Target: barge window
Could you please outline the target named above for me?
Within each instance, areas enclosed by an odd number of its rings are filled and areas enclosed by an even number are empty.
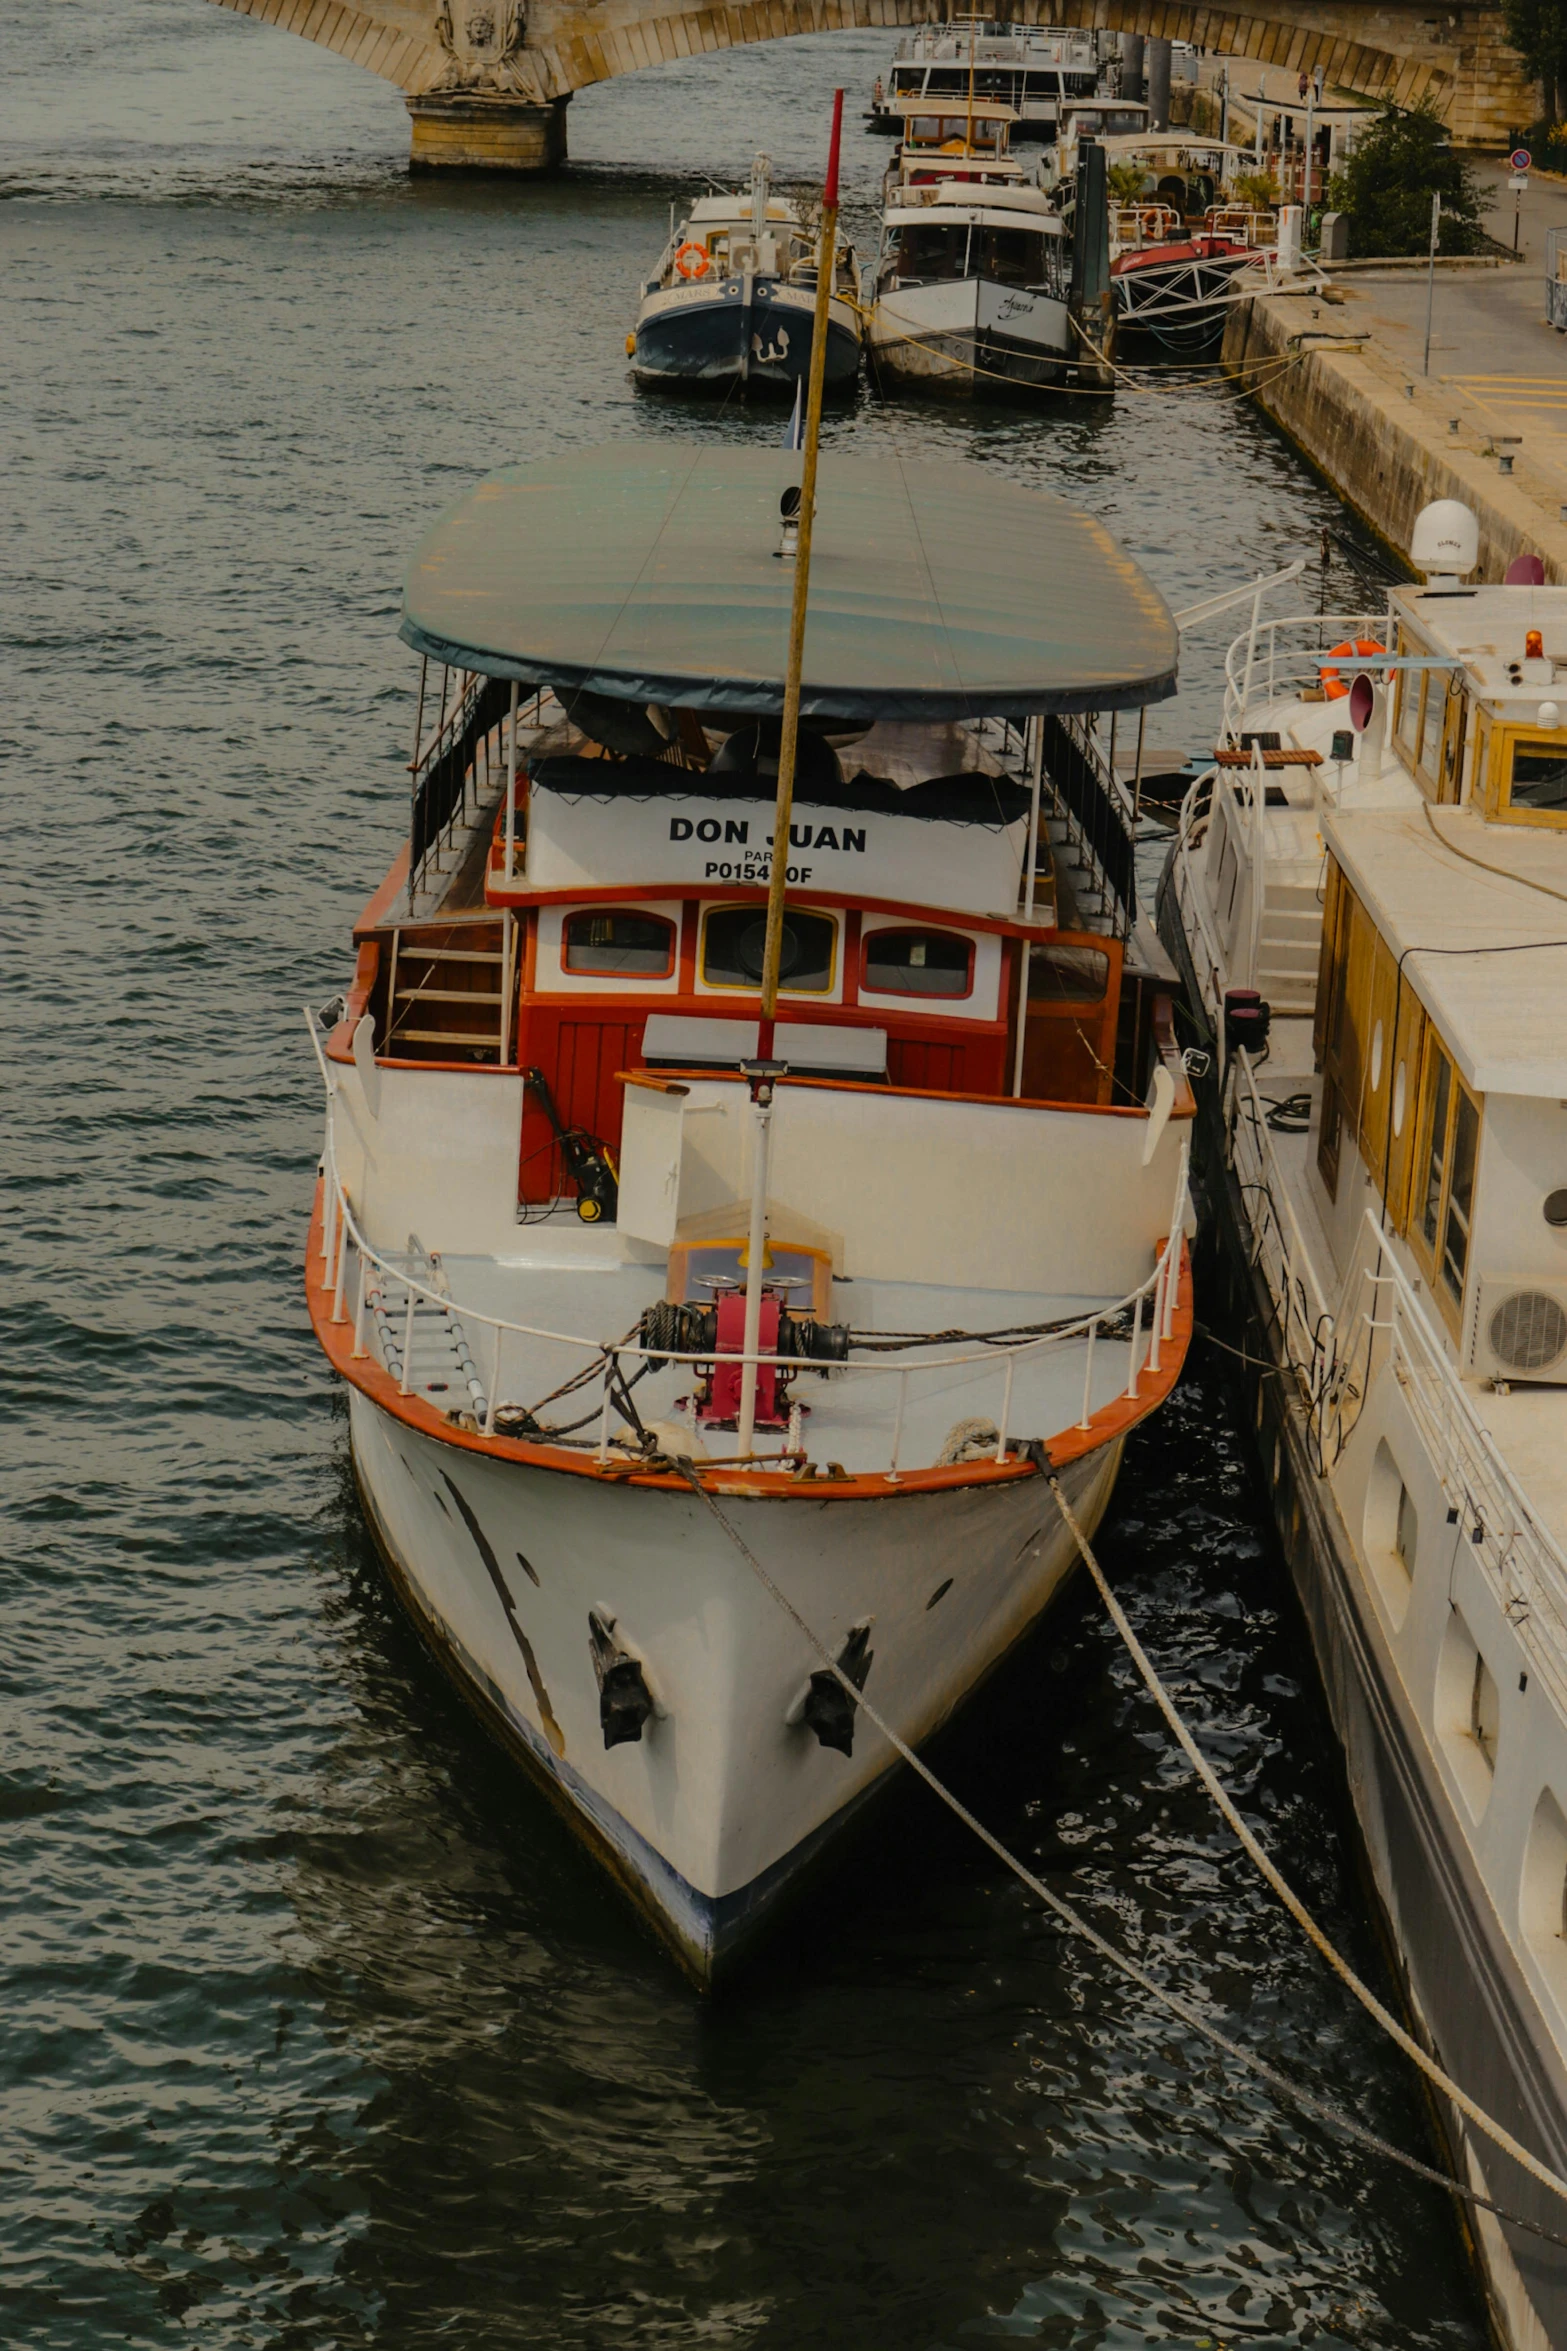
[[[1513,812],[1567,813],[1567,743],[1521,741],[1514,744],[1506,805]]]
[[[662,917],[621,910],[593,910],[567,915],[562,930],[562,965],[571,973],[665,979],[675,970],[675,925]]]
[[[978,273],[1009,287],[1041,290],[1050,283],[1046,235],[1041,231],[983,226],[979,233]]]
[[[1427,1063],[1421,1157],[1422,1175],[1417,1236],[1440,1295],[1455,1308],[1462,1301],[1471,1235],[1480,1114],[1476,1101],[1464,1085],[1445,1050],[1433,1036]]]
[[[1027,992],[1031,1003],[1099,1002],[1105,995],[1110,968],[1108,955],[1101,950],[1079,946],[1036,944],[1031,951]]]
[[[1422,690],[1429,673],[1419,670],[1397,672],[1395,739],[1406,755],[1406,765],[1414,766],[1419,730]],[[1420,657],[1426,649],[1401,630],[1398,639],[1398,653],[1405,657]]]
[[[1433,782],[1440,782],[1439,768],[1440,750],[1446,707],[1445,679],[1439,673],[1429,672],[1425,676],[1425,688],[1417,765],[1421,773]]]
[[[956,934],[923,930],[877,930],[867,937],[864,947],[862,987],[872,992],[948,998],[965,997],[971,992],[974,958],[973,942]]]
[[[893,264],[902,283],[949,282],[964,279],[968,273],[970,229],[965,225],[931,225],[920,223],[903,228]]]
[[[711,985],[746,987],[760,986],[766,937],[766,908],[749,905],[712,910],[705,919],[702,946],[702,977]],[[790,993],[827,993],[833,987],[836,925],[833,919],[792,910],[785,915],[780,960],[780,988]]]

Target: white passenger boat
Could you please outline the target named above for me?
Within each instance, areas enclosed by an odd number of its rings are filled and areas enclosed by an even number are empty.
[[[1080,354],[1070,315],[1069,252],[1062,217],[1008,153],[1011,110],[989,101],[947,112],[908,111],[899,155],[890,171],[866,346],[874,379],[881,389],[939,390],[970,397],[1064,383]]]
[[[924,106],[964,102],[969,95],[1006,104],[1013,112],[1019,138],[1054,139],[1063,107],[1098,90],[1106,68],[1105,36],[1076,28],[1006,23],[989,17],[957,15],[938,25],[921,26],[898,43],[888,74],[877,82],[867,118],[873,131],[900,133],[906,101]]]
[[[1504,584],[1474,586],[1474,518],[1446,504],[1421,516],[1413,554],[1429,575],[1372,614],[1259,622],[1232,649],[1217,765],[1192,789],[1166,878],[1162,917],[1217,1058],[1205,1095],[1211,1216],[1256,1377],[1254,1410],[1268,1486],[1348,1761],[1350,1787],[1417,2026],[1450,2078],[1560,2175],[1567,2167],[1567,983],[1567,589],[1544,587],[1531,557]],[[1559,2251],[1481,2211],[1477,2234],[1499,2330],[1515,2351],[1567,2344],[1567,2266]],[[1561,2203],[1449,2109],[1461,2176],[1514,2213],[1561,2233]]]
[[[1107,720],[1173,691],[1177,633],[1156,590],[1091,517],[976,468],[822,460],[773,1058],[757,1055],[781,698],[798,526],[799,456],[663,441],[498,472],[434,525],[409,572],[403,634],[422,656],[412,838],[355,926],[357,969],[321,1047],[329,1116],[309,1253],[308,1296],[318,1338],[348,1388],[353,1459],[366,1515],[402,1601],[473,1707],[546,1786],[702,1982],[740,1947],[811,1858],[888,1776],[894,1756],[752,1570],[757,1561],[904,1739],[927,1740],[1039,1617],[1074,1557],[1041,1465],[1053,1464],[1085,1525],[1104,1512],[1128,1430],[1170,1391],[1190,1328],[1182,1185],[1192,1104],[1167,1011],[1173,973],[1135,911],[1128,808],[1106,761]]]
[[[645,387],[732,390],[794,396],[809,372],[816,284],[816,247],[806,211],[796,199],[772,192],[770,159],[757,155],[747,191],[699,197],[678,223],[671,217],[670,234],[656,268],[643,284],[635,325],[627,343],[634,378]],[[858,380],[861,347],[858,270],[851,245],[838,246],[830,308],[825,382],[830,390],[850,390]]]

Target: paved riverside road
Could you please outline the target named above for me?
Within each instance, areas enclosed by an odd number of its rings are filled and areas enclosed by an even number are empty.
[[[1347,332],[1372,330],[1376,358],[1386,372],[1400,374],[1424,412],[1440,411],[1457,445],[1512,453],[1518,473],[1534,476],[1543,502],[1567,503],[1567,336],[1546,323],[1544,283],[1547,229],[1567,225],[1567,181],[1531,176],[1519,203],[1519,262],[1476,268],[1439,267],[1436,275],[1429,377],[1423,373],[1428,277],[1423,267],[1346,272],[1335,281],[1344,306],[1321,311],[1321,324],[1342,323]],[[1495,196],[1487,225],[1493,235],[1510,244],[1515,200],[1505,163],[1486,161],[1475,167]]]

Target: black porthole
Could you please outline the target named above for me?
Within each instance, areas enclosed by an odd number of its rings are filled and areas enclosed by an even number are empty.
[[[935,1606],[947,1593],[952,1587],[953,1580],[950,1576],[937,1586],[926,1603],[927,1612]]]
[[[1546,1197],[1543,1210],[1545,1221],[1554,1228],[1567,1227],[1567,1188],[1559,1188],[1549,1193]]]

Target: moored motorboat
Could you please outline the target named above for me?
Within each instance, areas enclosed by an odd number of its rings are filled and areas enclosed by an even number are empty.
[[[1567,1162],[1564,1149],[1567,849],[1567,589],[1546,587],[1539,558],[1519,558],[1504,584],[1470,585],[1479,547],[1474,517],[1444,501],[1417,522],[1411,554],[1428,576],[1369,612],[1260,618],[1232,649],[1215,761],[1190,792],[1165,880],[1163,925],[1216,1058],[1200,1089],[1212,1236],[1248,1377],[1268,1491],[1313,1639],[1398,1972],[1423,2044],[1464,2095],[1560,2177],[1567,2171]],[[1515,2350],[1567,2343],[1567,2270],[1556,2247],[1483,2210],[1475,2232],[1500,2337]],[[1564,2203],[1443,2093],[1438,2100],[1460,2178],[1560,2241]]]
[[[1064,223],[1052,203],[1030,182],[1008,150],[1011,110],[989,99],[943,112],[912,109],[905,114],[903,140],[890,172],[866,336],[869,364],[878,387],[979,395],[1040,389],[1065,382],[1080,354],[1069,309],[1070,263]]]
[[[348,1388],[354,1463],[366,1512],[399,1594],[470,1702],[551,1791],[702,1982],[729,1960],[836,1829],[887,1779],[894,1758],[750,1569],[755,1558],[905,1739],[927,1739],[1039,1617],[1075,1555],[1041,1468],[1052,1464],[1085,1526],[1105,1509],[1127,1431],[1169,1392],[1190,1326],[1183,1201],[1189,1094],[1166,1011],[1169,976],[1136,912],[1128,817],[1090,713],[1139,706],[1172,690],[1177,636],[1158,594],[1091,517],[972,468],[822,460],[772,1055],[757,1054],[781,706],[800,500],[797,454],[665,445],[592,451],[492,476],[431,530],[409,572],[403,634],[426,658],[412,840],[356,927],[358,969],[322,1050],[330,1107],[308,1274],[315,1329]]]
[[[1258,288],[1277,252],[1278,218],[1275,208],[1255,202],[1244,186],[1251,155],[1245,150],[1184,132],[1152,133],[1142,124],[1117,132],[1103,130],[1104,108],[1070,109],[1045,175],[1069,211],[1082,145],[1090,137],[1104,150],[1109,186],[1110,268],[1119,335],[1150,340],[1175,355],[1199,353],[1221,333],[1230,306],[1245,290]]]
[[[740,390],[793,397],[809,371],[816,281],[816,249],[807,212],[798,200],[772,192],[770,159],[758,154],[746,192],[700,196],[677,224],[673,217],[664,253],[643,286],[628,349],[636,382],[648,388]],[[857,268],[851,246],[839,246],[828,323],[826,385],[833,392],[851,391],[858,378],[861,342]]]
[[[988,17],[956,15],[937,25],[921,26],[900,41],[886,76],[877,80],[867,118],[873,131],[901,133],[906,101],[923,105],[963,103],[970,94],[1007,105],[1015,113],[1017,138],[1054,139],[1064,105],[1097,91],[1107,67],[1102,35],[1074,28],[1006,23]]]

